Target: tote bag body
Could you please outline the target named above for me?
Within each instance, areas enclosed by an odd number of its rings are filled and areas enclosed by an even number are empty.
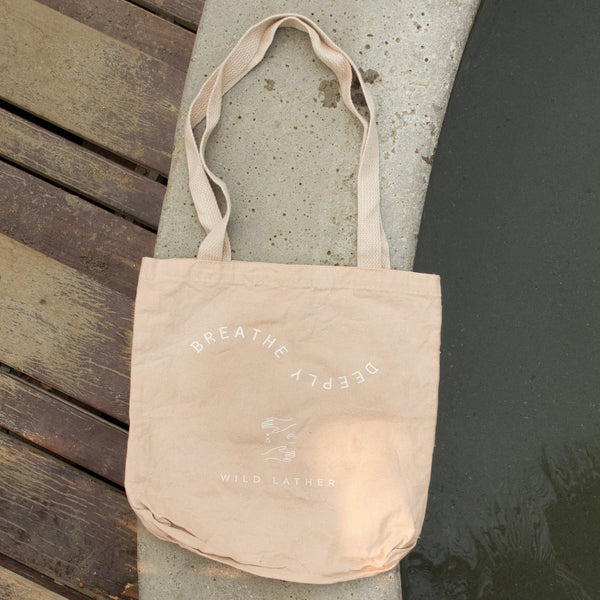
[[[436,422],[441,310],[439,276],[391,270],[379,210],[377,139],[372,101],[353,62],[313,23],[301,15],[275,15],[252,27],[203,87],[191,106],[186,132],[191,192],[206,234],[196,259],[143,259],[136,299],[131,372],[130,427],[125,482],[128,500],[148,531],[197,553],[257,575],[307,583],[330,583],[368,576],[393,568],[417,542],[425,513]],[[221,96],[259,62],[280,26],[291,26],[309,32],[316,53],[338,76],[344,101],[364,125],[358,180],[358,267],[344,267],[258,263],[231,260],[226,228],[230,202],[225,184],[209,170],[204,159],[205,142],[219,119]],[[352,73],[363,88],[370,117],[362,117],[351,102]],[[206,130],[198,148],[192,136],[192,127],[206,118]],[[226,203],[225,215],[218,209],[212,185],[220,187]]]

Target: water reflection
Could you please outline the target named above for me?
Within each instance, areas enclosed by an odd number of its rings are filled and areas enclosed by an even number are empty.
[[[542,450],[539,462],[539,471],[509,485],[506,493],[495,498],[488,508],[470,522],[450,536],[448,530],[439,537],[444,537],[446,548],[441,549],[439,539],[429,548],[427,539],[422,540],[417,547],[402,563],[403,592],[405,600],[600,600],[600,573],[597,544],[600,537],[600,439],[596,437],[589,442],[564,448],[559,451]],[[471,497],[467,502],[477,504]]]

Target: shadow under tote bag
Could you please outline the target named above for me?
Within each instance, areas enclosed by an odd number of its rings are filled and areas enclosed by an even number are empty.
[[[261,576],[307,583],[330,583],[373,575],[393,568],[415,545],[424,519],[436,423],[441,315],[440,281],[437,275],[392,270],[379,210],[378,142],[373,102],[355,65],[314,23],[301,15],[272,15],[248,30],[217,70],[209,77],[190,107],[185,133],[191,192],[205,235],[196,259],[143,259],[136,298],[132,355],[130,425],[125,484],[129,502],[149,532],[202,555]],[[205,143],[219,119],[222,95],[261,60],[279,27],[293,27],[308,32],[316,55],[337,75],[345,104],[364,125],[358,179],[358,267],[291,265],[232,261],[226,229],[231,203],[224,183],[209,170],[204,158]],[[363,118],[351,101],[352,74],[361,85],[370,117]],[[198,149],[191,129],[205,118],[206,128]],[[224,215],[220,212],[210,183],[221,188],[226,207]]]

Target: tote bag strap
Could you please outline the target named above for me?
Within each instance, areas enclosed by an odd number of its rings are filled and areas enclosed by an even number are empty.
[[[230,214],[231,202],[226,184],[209,169],[205,157],[206,142],[219,121],[223,95],[260,62],[270,46],[279,27],[291,27],[308,32],[315,54],[337,75],[344,104],[363,124],[363,132],[357,181],[358,195],[357,266],[371,268],[390,268],[389,250],[380,215],[379,168],[379,144],[375,120],[374,102],[358,69],[351,60],[319,27],[306,17],[294,13],[270,16],[250,28],[242,37],[227,57],[205,82],[198,94],[192,102],[186,119],[184,139],[189,173],[189,187],[199,220],[206,233],[198,252],[198,258],[205,260],[231,260],[231,251],[226,229]],[[361,115],[352,101],[351,90],[353,72],[360,84],[369,112],[368,118]],[[192,129],[205,118],[207,123],[198,147],[195,141]],[[225,214],[221,213],[210,181],[221,189],[225,202]]]

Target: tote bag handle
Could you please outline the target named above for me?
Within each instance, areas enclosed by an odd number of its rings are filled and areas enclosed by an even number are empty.
[[[205,82],[190,106],[186,121],[184,138],[189,174],[189,187],[199,220],[207,235],[200,245],[197,258],[205,260],[231,260],[231,251],[226,229],[230,214],[231,202],[226,184],[209,169],[205,159],[205,151],[208,139],[220,119],[222,96],[260,62],[270,46],[279,27],[290,27],[308,32],[315,54],[337,75],[344,104],[363,124],[363,132],[357,181],[358,194],[357,266],[371,268],[390,268],[389,250],[380,215],[379,168],[379,144],[375,120],[374,102],[358,69],[352,61],[319,27],[306,17],[294,13],[270,16],[250,28],[242,37],[227,57]],[[361,115],[352,101],[351,90],[353,72],[360,84],[369,113],[368,119]],[[221,213],[210,181],[220,188],[225,200],[225,214]],[[198,148],[193,135],[193,128],[206,118],[206,125]]]

